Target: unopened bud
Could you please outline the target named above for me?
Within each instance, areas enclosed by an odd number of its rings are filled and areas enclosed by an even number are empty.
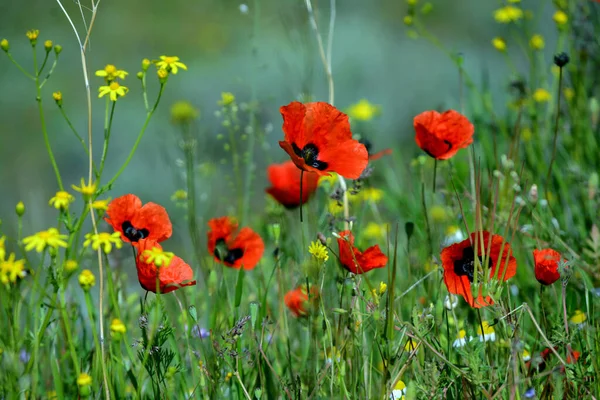
[[[61,106],[63,101],[62,93],[59,91],[52,93],[52,96],[58,106]]]
[[[147,71],[150,65],[151,65],[151,61],[148,59],[146,58],[142,60],[142,69],[143,71]]]
[[[46,40],[44,43],[44,47],[46,51],[46,52],[50,52],[52,50],[53,46],[53,42],[50,40]]]
[[[143,80],[144,74],[144,73],[140,71],[138,73],[137,71],[136,77],[141,80],[142,78]]]
[[[3,51],[8,52],[10,48],[10,45],[7,39],[2,39],[0,42],[0,47]]]
[[[54,51],[57,56],[62,52],[62,46],[60,45],[55,45],[54,47]]]
[[[568,63],[570,59],[567,53],[563,52],[560,53],[555,55],[554,58],[554,64],[561,68],[568,64]]]
[[[159,69],[157,72],[158,77],[161,84],[163,84],[165,83],[167,79],[169,74],[167,70],[163,69]]]
[[[16,215],[20,217],[24,215],[25,211],[26,211],[24,203],[21,201],[19,202],[18,202],[15,208]]]

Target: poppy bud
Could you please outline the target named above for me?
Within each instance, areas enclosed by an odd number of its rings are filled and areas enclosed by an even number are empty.
[[[26,210],[23,202],[21,200],[16,206],[15,211],[17,215],[17,216],[21,217],[24,215],[25,211]]]
[[[405,225],[405,231],[408,239],[409,241],[412,236],[414,231],[414,223],[412,222],[407,222]]]
[[[554,58],[554,64],[561,68],[568,64],[568,63],[570,59],[566,52],[562,52],[560,53],[555,55]]]

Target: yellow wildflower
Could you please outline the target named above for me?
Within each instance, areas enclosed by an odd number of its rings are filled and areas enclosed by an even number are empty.
[[[59,106],[62,105],[63,99],[62,93],[59,91],[52,93],[52,96],[55,101]]]
[[[91,246],[93,250],[97,250],[101,247],[104,253],[108,254],[112,251],[113,243],[118,250],[122,247],[122,243],[121,236],[120,232],[115,232],[111,234],[106,232],[102,232],[97,234],[89,233],[85,235],[84,247]]]
[[[75,271],[78,267],[78,263],[76,260],[70,259],[68,260],[66,260],[64,264],[64,270],[68,273]]]
[[[94,75],[105,78],[106,82],[111,82],[118,78],[121,79],[125,79],[128,74],[129,73],[123,70],[118,70],[113,64],[107,64],[104,69],[96,71]]]
[[[227,382],[232,378],[233,374],[230,372],[228,372],[225,377],[225,382]]]
[[[530,361],[531,360],[531,356],[529,351],[525,349],[524,349],[522,353],[522,357],[524,362]]]
[[[118,97],[123,97],[128,93],[129,89],[125,86],[121,86],[118,82],[113,81],[107,86],[101,86],[99,89],[99,93],[98,97],[100,98],[105,95],[109,94],[111,101],[117,101]]]
[[[327,247],[324,245],[318,240],[314,241],[312,241],[310,245],[308,250],[311,255],[320,262],[326,262],[329,258],[328,254]]]
[[[97,210],[106,211],[108,207],[108,205],[111,199],[109,197],[108,199],[100,200],[95,200],[91,205],[92,208]]]
[[[27,37],[34,46],[36,42],[40,32],[39,30],[33,29],[35,30],[30,30],[26,32],[26,35]]]
[[[180,61],[179,57],[173,56],[160,56],[161,60],[156,62],[157,67],[162,70],[166,70],[174,74],[178,74],[178,69],[180,68],[187,71],[187,66]]]
[[[216,103],[221,106],[228,106],[234,103],[235,101],[235,96],[230,92],[222,92],[221,95],[221,100],[220,100]]]
[[[187,191],[183,190],[179,189],[181,190],[176,190],[171,197],[171,200],[175,202],[178,201],[183,201],[187,200]]]
[[[368,239],[373,239],[377,240],[385,237],[387,233],[387,224],[378,224],[374,222],[369,222],[363,231],[363,235]]]
[[[95,277],[91,270],[85,269],[80,274],[78,279],[79,281],[80,286],[86,291],[88,291],[91,287],[95,286]]]
[[[386,292],[387,288],[387,284],[383,282],[380,282],[379,289],[379,294],[384,294]]]
[[[537,102],[539,103],[546,102],[550,101],[551,97],[550,93],[546,90],[542,88],[539,88],[534,91],[533,95],[533,99]]]
[[[199,117],[200,113],[190,102],[186,101],[178,101],[172,105],[171,110],[171,120],[175,123],[188,123],[194,120]]]
[[[6,253],[5,244],[6,237],[5,236],[1,236],[3,237],[0,237],[0,261],[3,261],[5,257]]]
[[[505,51],[507,46],[505,40],[499,37],[495,37],[494,39],[493,37],[492,43],[495,49],[501,52],[503,52]]]
[[[144,261],[149,264],[153,263],[158,267],[168,267],[171,262],[172,258],[174,257],[174,253],[170,252],[166,252],[159,247],[153,247],[152,249],[146,250],[141,254],[145,257]]]
[[[50,228],[45,231],[41,231],[31,236],[26,237],[22,240],[25,245],[25,250],[30,251],[35,248],[36,252],[40,253],[48,247],[56,249],[59,247],[67,247],[67,243],[65,240],[67,239],[67,235],[63,235],[59,233],[58,229],[54,228]]]
[[[49,204],[50,206],[54,206],[56,209],[63,210],[68,208],[69,204],[73,202],[75,199],[71,194],[65,191],[60,191],[55,194],[55,196],[50,199]]]
[[[80,192],[83,196],[86,199],[94,195],[96,191],[97,185],[96,183],[92,183],[88,185],[85,184],[85,182],[84,178],[81,178],[81,183],[80,187],[78,187],[74,185],[72,185],[72,187],[75,191]]]
[[[494,12],[494,17],[497,22],[506,24],[520,20],[523,16],[523,12],[520,8],[510,5],[508,5],[498,9]]]
[[[411,338],[409,338],[405,344],[404,349],[405,352],[411,352],[415,351],[418,347],[418,343],[414,340]]]
[[[113,319],[110,326],[110,330],[113,335],[118,336],[119,336],[126,333],[126,327],[123,322],[120,319],[116,318],[114,319]]]
[[[347,113],[349,117],[355,120],[364,121],[368,121],[372,119],[381,113],[381,106],[371,104],[368,100],[362,99],[357,103],[352,105],[347,109]],[[406,17],[405,18],[405,24],[406,22]]]
[[[25,260],[15,260],[16,255],[12,252],[6,260],[0,260],[0,282],[6,285],[10,283],[15,283],[17,280],[17,278],[23,278],[26,276],[25,265]]]
[[[566,24],[567,23],[569,18],[568,17],[566,13],[560,10],[558,10],[554,13],[553,18],[553,19],[558,26],[562,26]]]
[[[584,324],[587,319],[587,317],[585,313],[580,310],[576,310],[573,315],[570,319],[570,322],[577,325],[581,325]]]
[[[531,37],[530,42],[530,47],[535,50],[540,50],[544,48],[545,46],[545,42],[543,36],[539,34],[536,34]]]
[[[369,188],[364,188],[360,193],[359,191],[360,197],[361,199],[366,202],[378,203],[383,197],[384,192],[380,189],[372,187],[367,187]],[[350,192],[350,197],[352,197],[351,193]]]
[[[82,373],[78,376],[77,381],[77,385],[80,386],[88,386],[92,384],[92,377],[85,373]]]

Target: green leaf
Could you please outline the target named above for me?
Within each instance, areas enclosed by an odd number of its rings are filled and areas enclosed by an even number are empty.
[[[238,276],[237,284],[236,285],[235,302],[234,304],[236,308],[240,306],[244,283],[244,280],[245,272],[244,268],[240,268]]]
[[[193,305],[192,305],[188,307],[188,311],[190,316],[194,322],[197,322],[197,311],[195,306]]]

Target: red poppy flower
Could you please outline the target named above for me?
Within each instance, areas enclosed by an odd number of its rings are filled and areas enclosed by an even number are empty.
[[[569,364],[573,364],[577,362],[579,360],[581,353],[577,351],[573,350],[568,351],[568,353],[566,357],[566,363]]]
[[[557,281],[560,277],[558,270],[561,257],[560,253],[552,249],[548,248],[549,249],[537,250],[533,250],[534,262],[535,266],[534,270],[536,279],[542,284],[546,285],[550,285]]]
[[[281,164],[273,164],[268,167],[267,171],[269,180],[272,186],[266,190],[272,197],[285,207],[291,209],[300,205],[300,183],[301,172],[292,161],[288,161]],[[304,172],[302,180],[302,204],[306,203],[311,195],[316,191],[318,185],[319,175],[312,172]]]
[[[207,234],[208,238],[208,249],[210,253],[214,255],[216,261],[221,262],[226,266],[238,269],[243,266],[244,270],[250,270],[254,268],[260,260],[264,252],[264,243],[261,237],[251,229],[247,227],[238,230],[238,224],[233,218],[227,217],[222,217],[213,219],[208,222],[210,229]]]
[[[138,254],[136,258],[136,266],[140,285],[146,290],[156,293],[158,288],[161,294],[168,293],[185,286],[191,286],[197,284],[193,277],[193,271],[189,265],[183,261],[180,257],[174,256],[167,266],[156,266],[154,262],[147,262],[148,258],[143,252],[154,248],[163,249],[156,241],[148,239],[141,239],[138,243]]]
[[[161,206],[152,202],[148,203],[143,206],[141,200],[136,196],[132,194],[128,194],[112,200],[107,208],[105,220],[117,231],[121,233],[122,240],[126,242],[136,243],[141,239],[148,239],[160,242],[169,238],[172,233],[172,225],[165,209]]]
[[[355,274],[360,274],[365,273],[373,269],[385,267],[387,263],[388,259],[381,251],[378,245],[372,246],[363,252],[359,251],[354,245],[354,237],[351,231],[347,230],[339,233],[340,238],[337,239],[339,250],[339,257],[342,265],[349,271]]]
[[[475,263],[474,258],[476,252],[479,259],[483,263],[482,243],[486,253],[489,249],[489,264],[490,278],[507,280],[515,275],[517,265],[509,243],[505,241],[502,249],[503,239],[500,235],[491,235],[491,247],[490,243],[490,235],[487,231],[471,233],[471,238],[444,248],[441,253],[441,258],[444,270],[444,281],[450,294],[461,294],[471,307],[480,308],[493,304],[492,299],[488,296],[484,299],[480,292],[477,299],[473,298],[471,287],[473,280]],[[473,250],[476,244],[477,251]],[[483,243],[479,240],[483,237]]]
[[[368,160],[371,161],[377,160],[386,155],[390,155],[392,153],[392,149],[385,149],[375,153],[372,153],[372,143],[367,139],[362,138],[359,142],[363,144],[366,148],[368,153]]]
[[[413,123],[416,134],[415,139],[418,146],[433,158],[443,160],[451,158],[462,148],[467,148],[473,141],[474,126],[469,121],[466,117],[454,110],[449,110],[441,114],[436,111],[426,111],[418,115],[414,118]]]
[[[302,316],[307,315],[306,304],[309,300],[308,292],[305,285],[304,285],[288,292],[284,297],[284,303],[296,318]],[[315,287],[311,287],[311,299],[318,297],[318,292]]]
[[[285,136],[285,140],[278,143],[286,151],[298,168],[307,171],[315,172],[321,175],[329,175],[329,172],[335,172],[347,178],[358,179],[368,163],[368,154],[365,146],[352,138],[348,116],[326,102],[316,102],[304,104],[295,101],[280,108],[283,119],[283,129]]]

